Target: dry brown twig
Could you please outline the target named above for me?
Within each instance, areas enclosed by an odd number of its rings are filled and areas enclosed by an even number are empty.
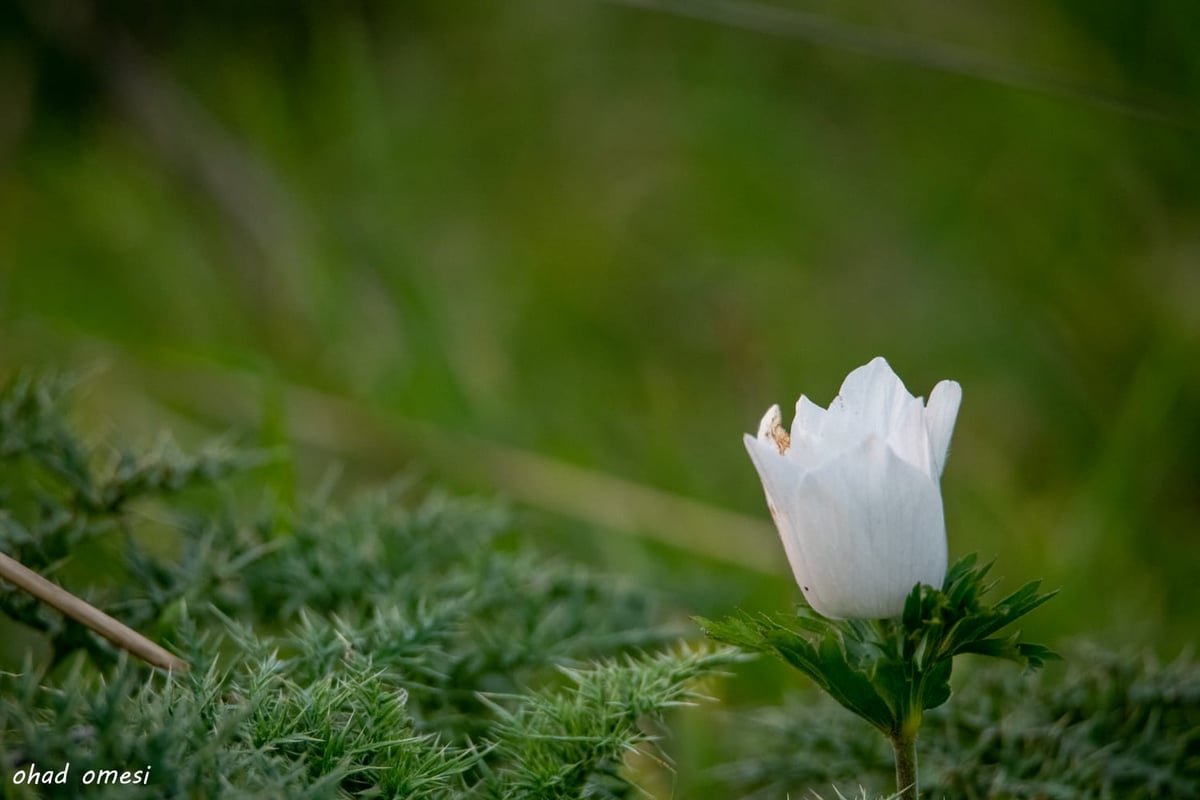
[[[26,567],[6,554],[0,553],[0,576],[66,615],[86,626],[117,646],[156,667],[178,673],[186,672],[189,665],[181,659],[132,629]]]

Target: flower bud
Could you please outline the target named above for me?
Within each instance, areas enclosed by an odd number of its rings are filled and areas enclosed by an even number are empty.
[[[941,381],[932,391],[928,404],[911,395],[883,357],[852,371],[826,411],[801,395],[790,431],[783,428],[779,407],[774,405],[763,418],[757,436],[745,435],[745,444],[762,482],[766,498],[797,582],[812,609],[829,618],[881,618],[901,615],[907,596],[918,582],[940,587],[947,569],[947,542],[939,483],[961,399],[961,387],[955,381]]]

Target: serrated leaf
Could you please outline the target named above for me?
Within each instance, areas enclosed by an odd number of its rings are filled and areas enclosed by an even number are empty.
[[[905,629],[913,629],[917,628],[922,617],[922,600],[923,594],[921,585],[917,583],[907,597],[902,615],[902,622]]]
[[[771,652],[784,660],[811,678],[823,689],[832,693],[830,687],[830,679],[823,670],[823,663],[815,647],[801,636],[779,629],[768,634],[771,645]]]
[[[910,701],[912,683],[911,676],[899,660],[884,660],[877,664],[873,677],[878,692],[888,705],[894,720],[902,720]]]
[[[1027,669],[1034,670],[1042,668],[1047,661],[1058,661],[1063,659],[1060,654],[1041,644],[1019,642],[1017,647],[1021,655],[1026,661]]]
[[[922,708],[926,710],[938,707],[947,701],[951,694],[950,680],[952,669],[952,659],[946,658],[934,666],[924,677],[921,687],[921,696],[920,700]]]
[[[761,631],[750,618],[743,614],[739,616],[733,616],[718,620],[711,620],[701,617],[694,617],[693,620],[709,638],[715,641],[739,647],[750,652],[770,652],[772,648]]]
[[[828,682],[827,690],[837,701],[863,718],[885,733],[895,729],[898,723],[897,716],[877,690],[867,675],[852,668],[846,660],[844,651],[838,642],[831,637],[821,640],[818,652],[821,670]]]

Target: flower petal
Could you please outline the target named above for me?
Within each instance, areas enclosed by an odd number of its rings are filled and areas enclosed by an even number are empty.
[[[862,441],[865,435],[874,434],[886,439],[893,430],[902,424],[905,412],[913,397],[883,357],[877,357],[870,362],[852,371],[844,381],[838,395],[830,405],[824,421],[822,437],[832,444],[856,445]]]
[[[948,559],[940,488],[925,471],[907,462],[878,437],[872,437],[858,447],[804,475],[791,491],[776,492],[777,521],[786,544],[789,530],[797,542],[788,552],[797,581],[815,610],[830,618],[879,618],[899,615],[912,588],[917,582],[941,586]],[[802,558],[798,565],[793,553]]]
[[[781,510],[793,505],[789,499],[795,496],[803,471],[789,459],[779,454],[772,441],[763,441],[747,434],[744,437],[744,443],[762,483],[768,506],[781,538],[787,557],[797,581],[803,588],[809,584],[805,558],[801,551],[801,544],[791,521],[795,511],[786,514]]]
[[[921,398],[911,398],[905,405],[902,413],[886,438],[886,442],[899,457],[936,479],[937,475],[931,473],[931,454],[924,415],[925,406]]]
[[[961,386],[954,380],[944,380],[937,384],[932,391],[924,414],[926,430],[928,434],[934,478],[939,478],[943,471],[962,396]]]
[[[777,404],[770,407],[766,412],[762,418],[758,429],[757,438],[761,441],[772,441],[770,435],[774,428],[781,425],[781,411],[779,405]]]
[[[795,438],[801,435],[816,436],[820,435],[826,413],[825,409],[815,404],[804,395],[801,395],[796,404],[795,415],[791,429],[791,435]]]
[[[759,442],[773,444],[781,456],[790,449],[790,437],[782,425],[780,408],[777,404],[769,408],[760,422],[757,438]]]
[[[806,397],[802,395],[796,403],[796,413],[790,430],[790,446],[786,454],[792,460],[801,467],[807,469],[818,465],[833,455],[828,447],[824,447],[820,436],[825,410],[814,404]]]

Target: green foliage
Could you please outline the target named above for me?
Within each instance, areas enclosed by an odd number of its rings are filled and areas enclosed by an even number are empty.
[[[49,796],[72,796],[87,769],[151,769],[148,785],[114,787],[111,796],[176,797],[536,797],[627,796],[631,785],[622,757],[657,738],[654,719],[695,697],[691,685],[736,659],[732,653],[659,648],[678,632],[657,623],[654,598],[627,583],[536,554],[508,533],[507,515],[493,505],[434,494],[415,501],[402,483],[370,493],[337,510],[322,498],[298,512],[270,509],[245,522],[231,492],[198,489],[261,459],[224,448],[195,457],[165,446],[146,456],[118,451],[108,460],[80,441],[63,421],[62,384],[20,379],[0,393],[0,462],[7,490],[0,509],[5,550],[175,649],[193,665],[188,675],[152,675],[85,629],[5,586],[0,610],[47,641],[49,658],[0,676],[0,753],[6,774],[35,763],[40,770],[69,763],[74,777],[64,786],[39,787]],[[87,547],[108,545],[106,557],[91,561]]]
[[[62,786],[40,786],[40,792],[9,784],[12,796],[76,796],[87,770],[151,768],[149,782],[143,785],[94,788],[96,797],[332,797],[345,769],[331,774],[322,782],[310,781],[302,763],[275,751],[274,743],[259,747],[247,731],[255,700],[237,693],[242,683],[215,669],[167,680],[148,681],[143,670],[123,660],[99,684],[77,667],[64,678],[46,684],[37,671],[0,675],[0,733],[6,779],[19,769],[34,765],[40,770],[71,764],[70,780]]]
[[[197,455],[184,454],[166,437],[145,455],[124,449],[88,447],[64,422],[64,397],[75,381],[66,377],[38,379],[20,375],[0,393],[0,548],[43,576],[56,580],[75,554],[85,551],[94,559],[96,547],[119,538],[124,557],[101,584],[116,595],[109,604],[123,610],[115,615],[136,628],[152,622],[172,603],[190,595],[204,594],[221,581],[223,570],[237,571],[246,548],[212,552],[210,537],[196,536],[183,543],[188,555],[181,563],[145,556],[142,542],[133,537],[129,507],[139,500],[168,497],[184,489],[210,484],[236,470],[253,466],[262,456],[237,452],[218,442],[210,445]],[[5,582],[0,585],[0,613],[46,635],[55,664],[80,647],[96,659],[111,662],[112,646],[74,621],[64,618]]]
[[[659,715],[665,708],[683,704],[697,697],[684,688],[698,677],[731,662],[728,653],[708,654],[683,651],[635,661],[629,658],[609,662],[588,670],[565,670],[574,685],[568,694],[540,692],[508,713],[498,706],[501,715],[497,751],[504,765],[493,774],[494,796],[507,800],[521,798],[573,798],[585,795],[595,775],[606,777],[607,795],[625,796],[627,790],[619,776],[620,755],[633,749],[648,736],[637,724],[642,717]]]
[[[1151,660],[1080,646],[1068,653],[1066,674],[1018,672],[985,664],[959,675],[955,700],[927,714],[920,737],[923,796],[937,798],[1010,798],[1014,800],[1118,798],[1133,800],[1194,797],[1200,792],[1200,664],[1187,657],[1162,666]],[[891,780],[891,755],[885,742],[821,695],[794,695],[783,706],[729,717],[721,729],[728,745],[743,754],[717,769],[716,776],[731,794],[752,798],[799,796],[810,789],[824,793],[834,784],[882,790]]]
[[[985,605],[982,596],[995,586],[983,583],[992,565],[976,566],[976,556],[971,554],[958,561],[948,571],[941,592],[924,585],[916,586],[907,601],[902,617],[904,636],[902,650],[905,657],[913,660],[918,670],[927,671],[940,660],[964,653],[973,653],[1011,660],[1036,670],[1058,656],[1043,645],[1019,641],[1019,632],[1001,638],[994,635],[1052,598],[1058,592],[1039,593],[1040,581],[1031,581],[991,606]],[[941,703],[932,703],[924,707],[931,708]]]
[[[949,569],[941,591],[925,585],[915,586],[899,619],[871,620],[830,620],[806,606],[798,607],[795,617],[741,614],[721,621],[697,620],[711,638],[753,652],[776,655],[811,678],[823,691],[888,736],[914,733],[920,727],[923,711],[942,705],[949,697],[953,657],[967,652],[1009,659],[1035,670],[1057,655],[1044,646],[1020,641],[1017,633],[997,638],[996,633],[1048,600],[1055,593],[1038,593],[1039,582],[1031,582],[993,605],[986,605],[981,597],[992,587],[983,582],[991,565],[978,567],[974,555],[962,559]]]

